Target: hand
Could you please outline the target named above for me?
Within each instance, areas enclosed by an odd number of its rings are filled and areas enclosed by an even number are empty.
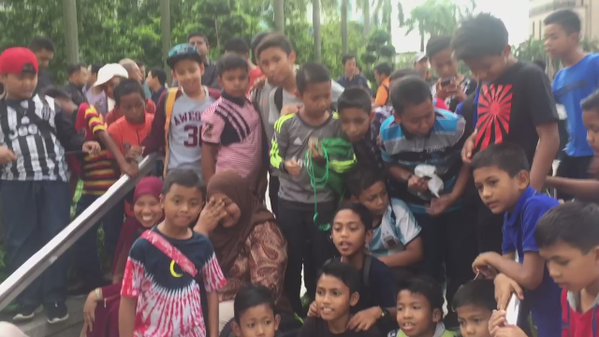
[[[300,175],[301,171],[301,166],[297,160],[289,160],[285,162],[285,168],[289,174],[290,175],[294,177],[296,177]]]
[[[492,279],[497,273],[492,263],[493,259],[498,258],[502,258],[500,255],[494,252],[485,252],[487,253],[482,253],[478,255],[478,256],[473,263],[472,266],[474,272],[482,274],[485,278]]]
[[[225,204],[223,200],[212,197],[204,207],[201,212],[198,219],[196,224],[194,227],[194,231],[207,235],[214,231],[224,217],[226,217],[227,213],[225,209]]]
[[[95,289],[88,294],[88,295],[84,304],[83,312],[84,326],[83,332],[87,333],[92,331],[93,329],[95,318],[95,311],[97,306],[98,300],[96,296]]]
[[[299,106],[295,105],[287,105],[283,106],[280,112],[280,117],[291,114],[296,114],[298,113],[300,109]]]
[[[322,146],[321,146],[319,141],[312,141],[314,142],[309,142],[309,148],[310,154],[314,160],[319,161],[325,160],[324,159],[324,155],[322,152]]]
[[[364,331],[368,330],[375,325],[378,320],[381,316],[382,312],[380,307],[371,307],[373,308],[366,309],[359,312],[352,316],[348,324],[348,329],[355,331]]]
[[[439,79],[435,85],[436,89],[435,92],[437,99],[444,100],[451,96],[447,89],[451,84],[449,85],[443,85],[440,83],[444,81],[444,79]]]
[[[494,337],[528,337],[524,331],[520,328],[517,326],[510,325],[510,326],[503,327],[496,329],[494,334],[491,335]]]
[[[82,149],[82,151],[85,153],[92,155],[96,155],[101,151],[101,147],[99,143],[95,141],[87,141],[83,144]]]
[[[494,280],[495,292],[495,296],[499,310],[506,310],[510,299],[512,294],[516,294],[520,300],[524,300],[524,292],[521,286],[517,282],[503,274],[504,273],[499,273]]]
[[[495,333],[501,328],[507,325],[506,314],[507,313],[503,310],[494,310],[488,322],[488,327],[489,331],[492,336],[495,336]]]
[[[408,189],[418,192],[422,193],[426,193],[429,191],[428,188],[428,184],[426,180],[422,178],[412,175],[408,180]]]
[[[139,173],[139,169],[137,163],[136,163],[127,162],[121,165],[120,164],[120,168],[121,172],[133,178],[137,176]]]
[[[0,146],[0,165],[5,165],[17,160],[17,158],[13,151],[11,150],[6,146]]]
[[[442,214],[455,203],[455,199],[449,194],[445,194],[447,195],[442,195],[438,198],[432,199],[430,205],[430,206],[427,210],[428,214],[434,217]]]
[[[139,146],[131,146],[126,150],[125,157],[126,159],[138,162],[139,160],[142,156],[143,152],[143,148]]]
[[[315,301],[314,301],[310,304],[309,309],[307,315],[309,317],[319,318],[320,316],[317,305]]]
[[[462,161],[468,165],[472,163],[472,157],[474,156],[475,146],[475,142],[476,136],[478,131],[476,129],[471,136],[466,140],[462,149],[462,154],[461,152],[462,160]]]

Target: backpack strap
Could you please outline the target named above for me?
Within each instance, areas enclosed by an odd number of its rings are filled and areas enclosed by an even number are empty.
[[[283,107],[283,89],[282,87],[278,87],[275,89],[274,98],[274,102],[279,114],[280,114]]]
[[[175,263],[179,265],[182,271],[183,271],[191,276],[195,279],[198,274],[198,271],[194,264],[178,249],[169,242],[163,237],[159,234],[151,230],[147,230],[140,236],[154,246]],[[171,264],[171,272],[173,272],[173,267]]]
[[[168,167],[168,163],[170,158],[169,143],[169,137],[172,118],[174,111],[175,102],[177,98],[179,92],[179,88],[169,88],[165,102],[165,149],[164,170],[163,175],[166,176]]]
[[[369,279],[372,262],[373,257],[369,254],[366,254],[364,262],[364,266],[362,272],[362,282],[365,287],[369,287]]]

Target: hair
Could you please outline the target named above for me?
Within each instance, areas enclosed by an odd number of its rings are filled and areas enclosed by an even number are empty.
[[[505,142],[501,144],[494,144],[490,146],[484,151],[478,152],[474,157],[472,163],[472,170],[494,166],[507,173],[511,178],[523,171],[530,171],[530,165],[525,153],[520,146],[512,143]]]
[[[158,80],[163,86],[167,79],[166,73],[163,69],[159,68],[152,68],[150,71],[151,76],[154,78],[158,78]]]
[[[581,106],[584,112],[585,111],[599,111],[599,90],[598,90],[593,93],[587,97],[581,102]]]
[[[539,59],[535,59],[533,62],[533,64],[537,65],[539,68],[543,70],[543,73],[546,69],[546,62],[543,60]]]
[[[43,50],[47,50],[53,52],[55,52],[55,47],[53,42],[51,39],[43,37],[36,37],[31,41],[30,45],[30,49],[35,52],[37,52]]]
[[[201,191],[203,196],[207,195],[206,194],[206,186],[197,172],[191,169],[174,169],[170,170],[164,181],[163,194],[166,195],[175,184],[189,188],[196,188]]]
[[[272,310],[274,315],[276,313],[275,306],[275,301],[270,290],[263,286],[250,285],[241,289],[236,295],[234,301],[234,316],[235,322],[240,323],[241,316],[248,310],[254,307],[265,304]]]
[[[398,294],[404,290],[414,294],[419,294],[425,297],[430,304],[432,310],[437,309],[442,310],[444,302],[443,291],[442,287],[431,277],[426,275],[419,275],[402,281],[399,283]]]
[[[200,37],[204,40],[206,45],[209,46],[210,46],[209,40],[208,39],[206,35],[200,32],[190,32],[192,33],[188,34],[187,38],[188,42],[192,37]]]
[[[44,90],[43,95],[48,96],[54,99],[63,99],[72,100],[72,99],[71,95],[64,90],[57,87],[51,86]]]
[[[261,32],[254,36],[250,43],[250,47],[253,53],[254,52],[255,54],[256,49],[258,46],[263,40],[263,39],[271,33],[267,32]]]
[[[131,94],[135,93],[139,93],[143,100],[145,101],[146,97],[145,96],[144,89],[141,84],[137,81],[132,79],[123,79],[119,84],[114,90],[114,97],[116,106],[120,106],[121,97]]]
[[[260,54],[265,50],[271,48],[277,48],[283,50],[287,55],[291,54],[294,50],[293,46],[289,39],[285,35],[278,33],[270,33],[264,36],[260,42],[257,46],[255,51],[256,53],[255,57],[259,58]]]
[[[324,65],[316,63],[307,63],[299,69],[296,75],[296,83],[298,92],[301,94],[307,89],[309,85],[314,84],[322,83],[331,81],[330,71]]]
[[[426,56],[430,59],[442,51],[451,48],[451,42],[452,38],[449,36],[439,36],[437,37],[431,37],[427,43],[426,48]]]
[[[475,59],[490,56],[500,55],[508,45],[508,32],[503,22],[499,19],[487,13],[482,13],[472,18],[465,20],[457,30],[452,41],[452,47],[457,58],[460,59]]]
[[[433,101],[430,87],[424,80],[419,77],[408,77],[402,78],[402,80],[392,84],[390,92],[390,97],[394,111],[399,115],[403,114],[405,112],[405,108],[410,105],[417,105],[429,100]]]
[[[145,63],[142,61],[135,61],[138,67],[140,68],[145,67]]]
[[[337,104],[339,113],[342,114],[345,109],[352,108],[356,108],[361,110],[370,115],[372,111],[372,102],[371,95],[364,88],[360,87],[354,87],[345,89],[338,99]]]
[[[418,71],[412,68],[404,68],[395,71],[391,73],[390,77],[389,77],[391,82],[393,82],[399,79],[410,76],[417,77],[421,76],[420,75]]]
[[[359,164],[355,167],[348,173],[346,180],[348,189],[353,196],[358,197],[367,189],[371,187],[375,184],[379,182],[385,183],[386,178],[384,172],[370,168],[361,166]]]
[[[487,309],[491,311],[497,309],[497,303],[495,298],[493,281],[489,280],[478,279],[470,281],[460,286],[453,297],[452,306],[454,311],[463,306],[470,305]]]
[[[577,248],[586,254],[593,248],[599,245],[599,226],[597,226],[597,219],[599,219],[599,205],[593,203],[589,203],[578,201],[574,201],[562,204],[548,212],[537,224],[535,236],[537,244],[540,248],[551,246],[557,243],[562,242]]]
[[[543,22],[545,26],[552,24],[556,24],[562,27],[568,34],[581,32],[581,20],[579,16],[573,11],[568,9],[562,9],[564,10],[559,10],[552,13],[545,18]]]
[[[339,207],[336,214],[344,210],[349,210],[355,213],[359,216],[360,220],[364,226],[366,231],[371,230],[372,228],[373,219],[372,215],[368,209],[363,205],[359,203],[347,203]]]
[[[247,73],[249,70],[249,66],[246,60],[240,56],[236,54],[228,53],[221,57],[217,63],[217,73],[220,78],[225,72],[233,70],[241,69]]]
[[[356,56],[352,54],[347,54],[342,57],[342,64],[345,65],[347,61],[351,60],[352,59],[356,59]]]
[[[318,278],[319,279],[324,275],[332,276],[338,279],[347,286],[350,290],[350,294],[354,293],[359,291],[360,283],[360,276],[357,270],[353,267],[351,265],[334,260],[330,260],[323,265],[319,273]]]
[[[237,37],[229,40],[225,43],[224,47],[224,51],[227,52],[232,52],[244,55],[249,54],[250,50],[250,48],[247,42],[242,38]]]
[[[90,67],[90,72],[93,74],[97,74],[99,70],[102,66],[103,65],[96,64],[92,64]]]
[[[69,77],[80,71],[82,70],[80,69],[86,68],[86,65],[81,63],[76,63],[78,64],[73,64],[68,66],[67,69],[67,73]]]
[[[374,68],[376,72],[380,73],[378,74],[383,74],[387,76],[389,76],[392,72],[393,70],[391,66],[387,63],[380,63]]]

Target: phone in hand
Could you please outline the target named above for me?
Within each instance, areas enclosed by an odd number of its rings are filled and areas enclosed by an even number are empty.
[[[440,85],[443,87],[447,86],[455,82],[455,77],[448,77],[450,78],[445,78],[441,80]]]

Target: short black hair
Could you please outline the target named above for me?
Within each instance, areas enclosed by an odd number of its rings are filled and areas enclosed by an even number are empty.
[[[167,77],[166,73],[163,69],[159,68],[152,68],[150,71],[151,76],[154,78],[158,78],[158,81],[162,84],[166,83]]]
[[[495,297],[493,280],[476,279],[468,282],[460,286],[453,297],[452,304],[453,311],[455,311],[461,307],[468,305],[484,308],[492,311],[497,309],[497,303]]]
[[[97,74],[99,70],[102,66],[103,65],[96,64],[92,64],[90,68],[91,68],[91,74]]]
[[[35,52],[37,52],[43,50],[47,50],[53,52],[55,52],[55,47],[53,42],[51,39],[43,37],[36,37],[31,41],[30,45],[30,49]]]
[[[337,104],[339,114],[343,114],[343,110],[350,108],[356,108],[361,110],[368,115],[370,115],[372,111],[372,102],[371,95],[364,88],[360,87],[350,87],[352,88],[345,89],[338,99]]]
[[[392,66],[387,63],[381,63],[374,67],[376,72],[380,73],[378,74],[383,74],[387,76],[389,76],[392,72],[393,71]]]
[[[57,87],[51,86],[44,90],[43,94],[52,98],[57,99],[63,99],[72,100],[72,98],[70,94],[64,90]]]
[[[390,76],[390,81],[393,82],[399,79],[410,76],[417,77],[421,76],[419,72],[413,68],[405,68],[394,71]]]
[[[307,63],[300,68],[297,72],[296,77],[296,83],[298,92],[301,94],[306,90],[309,85],[314,84],[322,83],[331,81],[331,76],[329,71],[324,65],[316,63]]]
[[[346,180],[348,189],[352,196],[359,197],[361,193],[371,187],[375,184],[379,182],[385,184],[386,178],[384,172],[372,168],[364,167],[364,164],[359,164],[351,170],[348,174]]]
[[[275,306],[275,301],[271,292],[269,289],[263,286],[251,285],[243,288],[237,292],[234,301],[234,316],[235,322],[240,323],[241,316],[248,310],[254,307],[265,304],[272,310],[274,315],[276,313]]]
[[[428,100],[432,100],[431,90],[429,84],[419,77],[410,76],[404,78],[400,81],[392,83],[390,94],[391,101],[394,111],[399,115],[403,114],[407,106],[420,104]]]
[[[356,56],[352,54],[347,54],[342,57],[342,65],[345,65],[347,61],[354,59],[356,59]]]
[[[332,276],[338,279],[347,286],[350,290],[350,294],[352,294],[359,291],[360,285],[360,276],[357,270],[352,266],[348,264],[335,260],[331,260],[324,264],[319,272],[318,279],[320,279],[323,275]]]
[[[225,72],[233,70],[240,69],[244,70],[246,73],[249,72],[249,66],[246,60],[240,56],[236,54],[231,53],[227,53],[218,60],[216,68],[218,76],[221,77]]]
[[[535,237],[537,244],[540,248],[551,246],[560,242],[563,242],[580,250],[586,254],[593,248],[599,245],[599,227],[596,220],[599,219],[599,204],[574,201],[562,204],[546,213],[544,217],[537,223]]]
[[[581,102],[581,106],[584,112],[585,111],[599,111],[599,90],[598,90],[593,93],[587,97]]]
[[[86,65],[81,63],[76,63],[78,64],[72,64],[67,66],[67,73],[69,77],[78,72],[82,70],[80,69],[86,68]]]
[[[457,58],[461,60],[468,59],[475,59],[490,56],[500,55],[508,45],[508,32],[503,22],[499,19],[487,13],[482,13],[472,18],[466,19],[457,30],[452,41],[452,48]]]
[[[438,36],[436,37],[431,37],[427,43],[426,48],[426,56],[430,59],[442,51],[451,48],[451,42],[452,38],[449,36]]]
[[[536,59],[532,62],[536,65],[541,69],[543,70],[543,73],[546,69],[546,62],[544,60],[538,59]]]
[[[431,309],[438,309],[442,311],[444,302],[443,290],[440,284],[431,277],[427,275],[419,275],[400,281],[398,289],[398,298],[401,291],[408,291],[414,294],[420,294],[426,298],[431,306]]]
[[[139,93],[144,101],[146,100],[144,89],[142,85],[137,81],[133,79],[123,79],[119,84],[114,90],[114,97],[116,106],[120,106],[121,98],[124,96],[134,93]]]
[[[372,228],[373,219],[372,215],[368,209],[363,205],[359,203],[355,203],[349,202],[351,203],[346,203],[339,207],[336,214],[344,210],[348,210],[353,212],[358,215],[366,230],[367,231],[371,230]]]
[[[163,194],[166,195],[175,184],[189,188],[197,188],[202,194],[204,198],[206,195],[206,186],[197,172],[191,169],[171,169],[168,173],[165,179],[163,189]]]
[[[265,50],[271,48],[277,48],[283,50],[287,55],[291,54],[294,50],[293,46],[291,42],[285,35],[278,33],[270,33],[264,37],[257,46],[255,51],[256,53],[255,57],[259,58],[260,54]]]
[[[187,38],[188,42],[192,37],[200,37],[204,40],[206,45],[209,46],[210,46],[210,44],[207,35],[197,31],[195,32],[190,32],[192,33],[188,34]]]
[[[472,161],[472,169],[474,170],[487,167],[496,167],[505,172],[512,178],[522,171],[530,171],[530,164],[523,149],[519,146],[515,144],[507,142],[503,143],[490,145],[486,150],[478,152],[474,157]]]
[[[253,53],[255,53],[258,46],[262,41],[264,38],[270,34],[272,33],[268,32],[261,32],[254,36],[250,43],[250,47]]]
[[[249,54],[250,50],[250,48],[248,44],[243,38],[237,37],[236,38],[232,38],[227,41],[224,46],[224,51],[227,52],[232,52],[240,54]]]
[[[568,34],[581,32],[581,20],[579,16],[573,11],[568,9],[563,9],[554,12],[547,16],[543,21],[545,26],[552,24],[556,24],[562,27]]]

